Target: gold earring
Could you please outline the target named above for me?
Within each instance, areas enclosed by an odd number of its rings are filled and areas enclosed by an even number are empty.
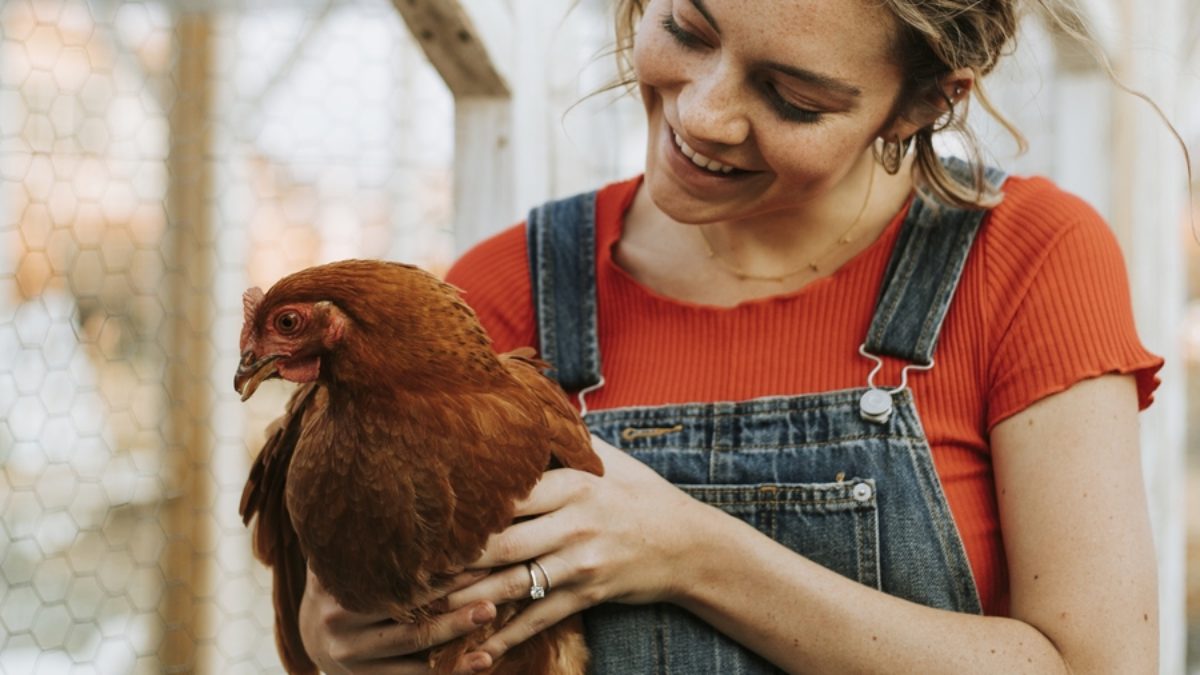
[[[881,151],[876,154],[876,158],[884,170],[890,175],[894,175],[899,172],[904,159],[911,149],[913,142],[913,136],[901,140],[897,135],[894,140],[884,140]]]

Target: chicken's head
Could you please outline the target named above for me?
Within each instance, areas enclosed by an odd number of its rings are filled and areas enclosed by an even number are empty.
[[[263,381],[277,377],[299,383],[315,381],[321,373],[321,358],[343,339],[347,318],[331,301],[264,302],[266,295],[256,286],[243,295],[244,321],[240,342],[241,358],[233,384],[245,402]]]

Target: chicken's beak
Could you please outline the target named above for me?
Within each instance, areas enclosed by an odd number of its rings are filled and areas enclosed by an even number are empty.
[[[248,362],[253,354],[245,354],[235,375],[234,384],[235,390],[240,394],[243,402],[250,398],[262,382],[270,378],[278,375],[277,361],[281,358],[282,354],[271,354],[252,362]]]

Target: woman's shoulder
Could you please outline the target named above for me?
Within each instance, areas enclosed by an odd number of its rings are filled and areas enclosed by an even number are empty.
[[[1040,176],[1010,176],[1002,187],[1003,200],[991,210],[984,232],[994,246],[1032,247],[1043,251],[1061,237],[1082,235],[1111,240],[1111,231],[1104,219],[1086,200],[1063,189],[1047,177]]]
[[[1040,277],[1080,273],[1087,275],[1114,274],[1125,280],[1124,259],[1116,237],[1102,216],[1083,199],[1062,189],[1047,177],[1012,176],[1003,185],[1003,201],[991,210],[979,235],[980,262],[986,268],[988,285],[1001,296],[1011,299],[1023,292]]]
[[[1004,200],[993,209],[980,233],[980,251],[974,271],[985,290],[983,308],[989,329],[990,361],[989,428],[1045,396],[1062,391],[1083,379],[1106,373],[1135,373],[1138,385],[1140,406],[1148,406],[1158,381],[1154,376],[1162,361],[1142,347],[1134,323],[1125,261],[1118,241],[1103,217],[1087,202],[1041,177],[1012,177],[1004,184]]]

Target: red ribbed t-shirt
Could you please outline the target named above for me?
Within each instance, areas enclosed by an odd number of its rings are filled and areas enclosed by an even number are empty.
[[[1150,404],[1162,360],[1145,350],[1136,335],[1123,257],[1107,225],[1086,203],[1038,177],[1008,179],[1003,202],[986,217],[943,326],[932,371],[914,374],[909,381],[951,511],[963,539],[985,614],[1006,614],[1008,609],[1008,578],[1000,531],[988,437],[991,427],[1039,399],[1063,390],[1083,379],[1106,373],[1135,373],[1141,408]],[[877,241],[833,273],[792,293],[747,302],[732,308],[702,306],[665,297],[645,287],[614,263],[612,251],[622,232],[623,217],[642,181],[637,178],[604,187],[597,196],[597,265],[599,341],[606,386],[588,396],[589,409],[748,399],[822,392],[864,386],[871,364],[857,353],[869,326],[881,280],[905,213],[898,214]],[[537,343],[523,224],[482,242],[459,259],[447,276],[476,311],[500,352]],[[891,359],[876,382],[897,383],[901,363]]]

